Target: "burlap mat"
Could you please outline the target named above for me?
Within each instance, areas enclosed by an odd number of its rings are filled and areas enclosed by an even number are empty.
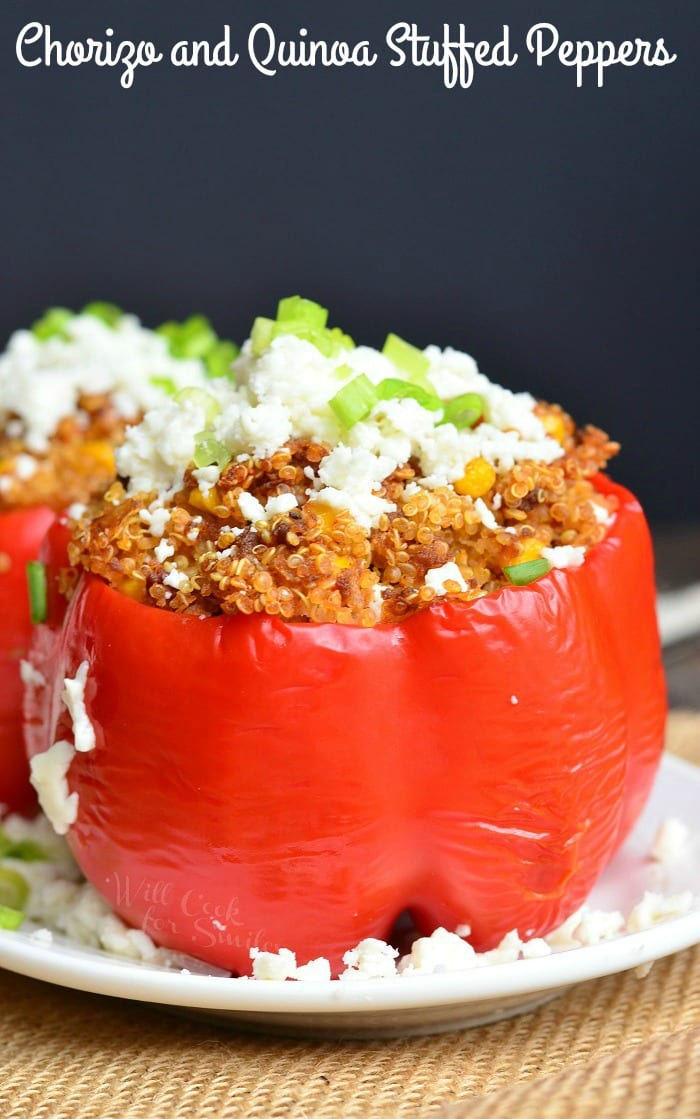
[[[148,1006],[62,990],[0,970],[0,1116],[4,1119],[358,1119],[414,1119],[437,1115],[449,1119],[664,1119],[700,1118],[700,951],[698,947],[658,962],[643,981],[631,973],[585,983],[535,1012],[498,1024],[436,1037],[377,1042],[314,1042],[256,1038],[185,1018],[174,1018]],[[670,721],[669,748],[700,763],[700,716],[676,712]]]

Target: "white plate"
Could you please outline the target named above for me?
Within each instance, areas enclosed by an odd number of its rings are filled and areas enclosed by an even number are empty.
[[[33,939],[27,932],[0,932],[0,967],[74,989],[152,1003],[221,1020],[248,1030],[304,1035],[375,1037],[431,1033],[485,1023],[526,1011],[581,981],[634,968],[700,942],[700,906],[684,916],[669,919],[647,931],[629,934],[589,947],[581,947],[542,958],[521,960],[462,972],[347,982],[265,982],[174,972],[159,967],[122,960],[99,951],[81,947],[57,936],[50,945]],[[693,852],[679,863],[667,866],[650,863],[647,854],[660,821],[672,814],[696,829],[700,769],[671,757],[665,757],[651,799],[632,836],[597,884],[588,902],[598,909],[629,911],[646,889],[668,893],[690,890],[700,897],[700,861]]]

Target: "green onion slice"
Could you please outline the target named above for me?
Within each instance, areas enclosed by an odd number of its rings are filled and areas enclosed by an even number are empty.
[[[102,301],[94,301],[87,304],[82,310],[82,314],[89,315],[99,319],[108,326],[113,328],[120,322],[123,317],[123,311],[113,303]]]
[[[427,373],[429,366],[429,360],[421,350],[391,332],[385,340],[382,352],[395,366],[420,383]]]
[[[464,393],[445,402],[442,423],[451,423],[458,429],[472,428],[484,414],[485,404],[484,398],[479,393]]]
[[[38,624],[45,621],[47,613],[47,589],[46,572],[44,564],[39,561],[29,561],[26,566],[30,606],[30,616],[33,624]]]
[[[503,571],[510,583],[516,586],[523,586],[532,582],[550,571],[551,567],[547,560],[543,558],[536,558],[536,559],[504,567]]]
[[[172,378],[165,376],[152,376],[148,379],[152,385],[160,390],[167,396],[173,397],[177,394],[178,390],[176,383]]]
[[[208,376],[212,378],[227,377],[234,379],[231,367],[240,352],[239,347],[232,342],[223,340],[217,342],[204,359]]]
[[[374,386],[365,374],[359,374],[337,392],[328,403],[342,425],[347,429],[368,416],[377,402],[378,397]]]
[[[16,910],[21,910],[25,905],[29,895],[29,887],[24,877],[16,871],[0,867],[0,905],[9,907]]]
[[[0,929],[13,931],[20,927],[24,919],[25,914],[21,911],[8,906],[0,905]]]
[[[217,343],[218,339],[208,319],[202,315],[193,315],[180,324],[164,323],[165,330],[159,328],[159,332],[164,334],[168,340],[170,351],[174,357],[182,359],[204,359]]]
[[[302,324],[312,328],[322,330],[326,327],[328,316],[328,310],[317,303],[296,295],[279,300],[276,319],[278,323],[290,321]]]
[[[11,858],[29,862],[46,860],[48,856],[47,852],[38,844],[32,840],[27,839],[12,841],[0,827],[0,858]]]
[[[231,461],[231,454],[225,445],[214,437],[213,433],[206,431],[202,431],[195,436],[195,448],[193,458],[196,467],[201,468],[215,465],[222,469]]]
[[[443,402],[434,394],[428,391],[420,385],[398,378],[385,378],[376,385],[377,396],[381,400],[411,398],[416,400],[423,407],[432,411],[437,411],[443,409]]]
[[[299,296],[290,296],[279,301],[276,320],[260,317],[255,319],[251,332],[251,344],[253,355],[259,357],[271,344],[274,339],[286,335],[292,335],[314,345],[325,357],[335,357],[345,349],[354,349],[354,341],[337,327],[330,328],[326,326],[329,311],[317,303]]]
[[[259,317],[255,319],[251,332],[251,345],[254,356],[259,356],[269,347],[273,337],[273,329],[275,325],[274,321],[268,318]]]
[[[186,387],[177,392],[174,399],[176,403],[182,406],[190,404],[195,406],[201,408],[204,413],[206,423],[211,424],[221,411],[221,406],[216,398],[208,392],[197,387]]]
[[[53,338],[69,339],[70,335],[66,329],[67,325],[74,317],[74,312],[62,307],[55,307],[47,310],[44,315],[33,324],[31,328],[32,333],[42,342]]]

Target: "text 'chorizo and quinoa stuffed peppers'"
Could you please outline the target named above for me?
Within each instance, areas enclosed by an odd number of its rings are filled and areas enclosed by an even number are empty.
[[[107,303],[91,303],[79,315],[63,308],[52,308],[29,330],[19,330],[12,336],[0,363],[0,814],[8,810],[28,813],[37,809],[21,738],[21,660],[26,654],[30,633],[27,567],[36,606],[43,595],[41,571],[34,566],[45,531],[57,513],[70,507],[75,514],[115,479],[114,447],[121,443],[127,425],[140,419],[145,411],[187,386],[209,384],[208,375],[226,372],[235,353],[218,340],[204,319],[196,316],[182,324],[164,324],[159,333],[144,328],[136,318]]]
[[[388,938],[399,914],[408,910],[419,933],[470,926],[473,945],[489,949],[514,927],[526,938],[547,933],[578,907],[632,825],[648,793],[662,748],[665,696],[655,618],[652,558],[644,517],[634,497],[599,473],[617,447],[597,428],[578,429],[562,409],[490,383],[467,354],[431,346],[422,352],[392,334],[380,353],[327,326],[324,309],[296,296],[281,302],[275,319],[258,319],[233,368],[235,384],[220,382],[149,411],[116,454],[120,480],[72,526],[57,523],[47,541],[48,616],[35,631],[26,724],[33,780],[55,829],[65,835],[85,875],[124,919],[161,943],[246,975],[255,950],[292,949],[300,961],[325,957],[336,974],[345,949],[366,937]]]

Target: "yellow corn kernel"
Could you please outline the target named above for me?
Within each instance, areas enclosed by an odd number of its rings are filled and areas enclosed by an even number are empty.
[[[496,473],[492,465],[482,457],[478,456],[470,461],[466,466],[464,475],[453,484],[457,494],[474,498],[480,498],[490,490],[496,480]]]
[[[144,591],[144,585],[143,581],[135,578],[127,578],[122,581],[120,585],[121,592],[132,599],[142,600]]]
[[[336,511],[330,506],[321,502],[307,502],[307,510],[312,513],[320,519],[323,532],[329,532],[332,528],[336,519]]]
[[[83,453],[91,458],[100,466],[110,473],[114,473],[116,469],[114,459],[114,455],[112,445],[103,439],[84,442],[82,449]]]
[[[219,492],[218,487],[214,486],[205,494],[197,487],[189,492],[188,497],[188,502],[193,506],[206,512],[214,513],[218,507],[222,504]]]
[[[547,413],[540,418],[547,434],[563,445],[566,437],[566,426],[562,416],[555,413]]]
[[[333,566],[338,570],[348,569],[351,565],[351,561],[350,557],[342,555],[334,555],[332,558]]]
[[[512,566],[531,561],[536,559],[540,556],[541,552],[545,545],[544,542],[533,538],[534,539],[527,540],[523,547],[521,554],[516,559],[512,561]]]

